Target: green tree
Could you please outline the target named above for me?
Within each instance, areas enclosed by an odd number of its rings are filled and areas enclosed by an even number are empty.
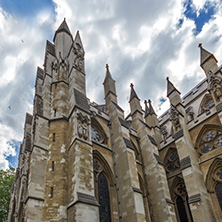
[[[8,215],[9,206],[11,193],[12,184],[15,178],[15,169],[12,167],[8,168],[10,169],[4,170],[0,170],[0,222],[2,222],[7,221]]]

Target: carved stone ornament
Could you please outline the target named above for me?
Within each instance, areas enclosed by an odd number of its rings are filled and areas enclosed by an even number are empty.
[[[59,59],[57,58],[55,59],[52,65],[54,70],[57,72],[58,71],[67,71],[68,69],[68,62],[67,58],[63,59],[61,55],[61,52],[59,55]]]
[[[74,64],[75,68],[79,69],[81,71],[85,71],[83,70],[84,66],[83,68],[84,62],[84,52],[80,44],[75,42],[73,45],[73,51],[75,56],[74,60]]]
[[[188,117],[188,121],[192,121],[194,118],[194,110],[192,106],[189,106],[187,110],[186,109],[186,113]]]
[[[166,144],[167,134],[168,136],[167,127],[166,126],[162,126],[160,130],[162,135],[163,135],[164,144],[165,142]]]
[[[170,121],[172,122],[173,126],[176,131],[181,128],[181,126],[179,120],[179,113],[177,109],[173,106],[171,104],[170,113]]]
[[[208,72],[208,89],[212,92],[214,96],[217,101],[220,101],[220,99],[222,96],[222,79],[214,74],[210,69]]]
[[[78,135],[81,138],[85,138],[83,139],[87,140],[89,136],[89,127],[88,127],[90,123],[90,118],[89,120],[88,116],[85,116],[81,113],[77,113],[78,127],[77,125]]]

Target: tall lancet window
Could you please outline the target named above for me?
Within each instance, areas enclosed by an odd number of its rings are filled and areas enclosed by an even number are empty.
[[[102,173],[100,173],[98,177],[98,195],[100,207],[99,208],[100,222],[111,222],[110,202],[109,191],[108,180],[107,182],[106,176]]]
[[[100,205],[99,210],[100,222],[111,222],[111,215],[110,198],[109,183],[106,176],[104,172],[104,168],[100,162],[99,160],[95,159],[94,158],[93,163],[95,179],[96,193],[97,199]]]

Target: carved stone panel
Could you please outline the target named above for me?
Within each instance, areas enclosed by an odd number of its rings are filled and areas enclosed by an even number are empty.
[[[89,130],[90,120],[87,115],[83,115],[83,114],[79,112],[78,114],[77,112],[77,121],[78,119],[77,126],[78,135],[81,139],[82,138],[86,140],[88,140],[89,136]]]

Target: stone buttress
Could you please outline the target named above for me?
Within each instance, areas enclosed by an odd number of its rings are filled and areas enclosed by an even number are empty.
[[[131,92],[129,101],[130,105],[133,128],[137,131],[137,134],[140,139],[140,144],[144,167],[144,171],[146,183],[148,188],[149,196],[149,201],[151,217],[152,221],[158,222],[171,221],[176,221],[175,213],[173,203],[171,200],[169,191],[165,172],[164,165],[162,161],[159,156],[158,150],[158,146],[152,135],[151,127],[158,127],[158,122],[153,115],[155,116],[152,106],[148,107],[144,107],[147,109],[145,113],[147,123],[144,122],[143,113],[142,109],[140,105],[140,101],[133,87],[133,84],[131,84]],[[151,115],[151,117],[148,116]]]
[[[167,77],[167,97],[169,98],[171,105],[170,112],[170,120],[172,124],[172,133],[175,140],[175,144],[178,154],[180,161],[182,173],[186,187],[188,195],[188,203],[189,203],[192,215],[194,221],[215,221],[215,219],[210,201],[210,198],[203,180],[203,176],[200,170],[197,154],[191,141],[190,134],[188,130],[187,124],[187,118],[185,110],[181,100],[180,93],[169,80]]]
[[[106,107],[110,120],[110,129],[112,144],[114,162],[116,182],[117,189],[119,200],[118,204],[119,206],[119,220],[123,222],[128,222],[145,221],[145,214],[142,195],[140,189],[138,175],[133,147],[131,144],[129,133],[121,124],[124,120],[124,114],[122,109],[118,106],[115,86],[115,82],[112,78],[109,69],[108,65],[106,65],[106,76],[104,82],[104,87]]]

